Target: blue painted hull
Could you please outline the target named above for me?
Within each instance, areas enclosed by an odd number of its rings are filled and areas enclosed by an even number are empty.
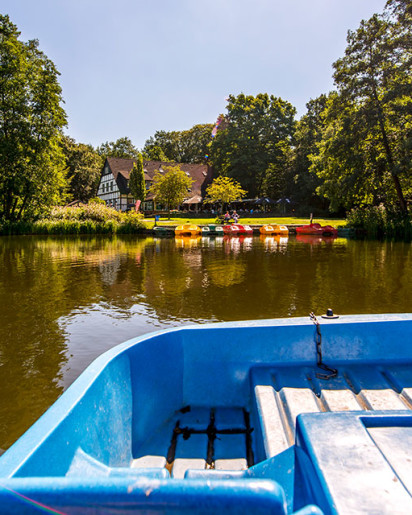
[[[48,509],[58,513],[289,513],[412,513],[412,454],[412,366],[412,315],[400,315],[350,316],[321,321],[323,361],[339,373],[326,381],[319,376],[315,340],[315,328],[311,321],[303,318],[201,325],[168,330],[126,342],[98,358],[28,432],[0,458],[0,513],[37,513]]]

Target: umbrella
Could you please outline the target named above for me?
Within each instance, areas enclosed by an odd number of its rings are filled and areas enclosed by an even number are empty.
[[[264,197],[256,199],[254,203],[258,205],[267,204],[272,204],[276,203],[274,200],[268,197]]]

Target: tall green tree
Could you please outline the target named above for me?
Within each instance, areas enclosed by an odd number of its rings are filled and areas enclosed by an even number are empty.
[[[337,93],[333,93],[328,99],[324,114],[325,124],[322,133],[322,138],[318,145],[318,152],[310,156],[312,163],[311,170],[316,172],[321,182],[318,188],[318,193],[328,199],[331,211],[337,211],[342,207],[348,210],[355,206],[376,205],[381,203],[390,204],[394,202],[396,198],[390,175],[386,169],[385,159],[378,153],[371,137],[367,126],[357,114],[358,107],[355,103],[350,104]]]
[[[324,126],[324,115],[328,96],[323,94],[317,98],[309,100],[306,105],[307,111],[297,123],[295,135],[295,141],[291,158],[291,180],[288,182],[287,195],[299,206],[300,210],[308,212],[308,210],[316,208],[323,209],[327,209],[328,205],[324,197],[319,195],[318,189],[321,184],[321,179],[311,170],[312,160],[319,152],[318,146],[322,139],[322,133]]]
[[[146,195],[146,191],[144,175],[143,162],[143,158],[141,154],[140,154],[130,173],[129,184],[129,189],[135,200],[140,200],[142,203],[145,199]]]
[[[61,88],[58,82],[58,72],[51,60],[39,49],[38,41],[34,40],[24,42],[19,39],[20,34],[8,16],[0,16],[0,216],[10,220],[17,220],[23,217],[34,216],[49,205],[59,203],[64,197],[66,185],[64,158],[60,143],[63,128],[66,124],[66,116],[62,104]]]
[[[362,21],[357,31],[349,31],[345,56],[334,63],[334,78],[339,92],[341,107],[345,114],[350,113],[351,123],[359,128],[359,135],[364,142],[359,142],[358,147],[363,146],[363,164],[371,171],[378,169],[383,179],[389,174],[392,184],[391,189],[395,192],[399,208],[406,213],[405,190],[410,190],[411,184],[412,102],[412,73],[412,26],[411,3],[400,0],[391,0],[386,5],[383,15],[374,14],[369,20]],[[391,193],[387,197],[387,202],[391,202]],[[347,154],[348,161],[352,161],[352,156]]]
[[[244,198],[247,192],[241,188],[240,184],[235,180],[228,177],[220,176],[213,180],[213,182],[206,188],[207,197],[205,198],[205,202],[216,203],[221,203],[221,211],[223,211],[224,205],[235,201]]]
[[[113,142],[106,142],[97,147],[97,153],[104,158],[109,157],[113,157],[129,159],[137,159],[139,155],[139,151],[133,144],[131,140],[127,137],[122,137]]]
[[[219,174],[234,178],[248,191],[251,196],[262,194],[264,181],[267,172],[273,169],[273,164],[280,169],[287,163],[295,129],[295,108],[288,102],[267,94],[259,94],[255,97],[241,94],[236,97],[231,94],[228,99],[227,112],[223,129],[218,131],[211,146],[211,162]]]
[[[164,172],[156,171],[153,182],[153,184],[149,190],[154,195],[156,202],[164,203],[171,214],[169,209],[176,208],[187,198],[194,181],[178,166],[163,166]]]
[[[103,163],[103,159],[95,150],[92,146],[80,143],[76,143],[76,141],[68,136],[62,137],[62,146],[65,157],[67,170],[67,176],[69,183],[68,194],[72,200],[79,200],[86,203],[96,195]]]
[[[212,124],[199,124],[194,126],[190,130],[168,132],[164,131],[157,131],[154,136],[148,139],[145,144],[143,151],[145,155],[150,159],[165,161],[171,161],[181,163],[207,163],[208,146],[211,140]],[[164,159],[156,159],[160,148]]]

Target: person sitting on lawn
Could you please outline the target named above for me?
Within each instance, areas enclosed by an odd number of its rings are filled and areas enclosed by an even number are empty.
[[[232,218],[233,218],[235,225],[238,222],[239,216],[236,211],[235,209],[232,214]]]
[[[229,221],[231,217],[228,211],[227,210],[224,216],[224,218],[225,222],[229,222]]]

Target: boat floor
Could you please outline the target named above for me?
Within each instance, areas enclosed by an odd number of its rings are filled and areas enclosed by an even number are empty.
[[[317,378],[318,368],[310,366],[288,366],[256,367],[251,370],[251,402],[244,403],[246,407],[184,407],[170,419],[138,449],[131,467],[166,467],[174,478],[184,477],[186,470],[197,469],[243,470],[266,458],[279,454],[294,444],[295,436],[296,417],[301,413],[348,411],[399,410],[412,409],[412,364],[362,364],[337,366],[338,376],[327,380]]]

